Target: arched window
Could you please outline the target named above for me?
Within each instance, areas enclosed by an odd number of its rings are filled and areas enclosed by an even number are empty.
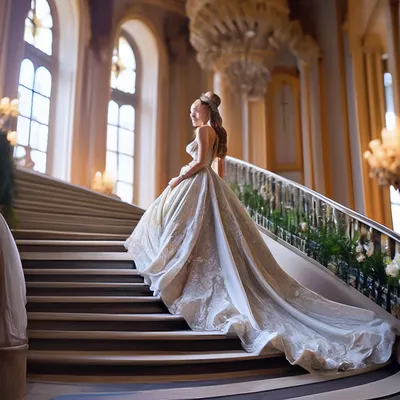
[[[15,151],[17,157],[24,157],[29,150],[31,158],[35,164],[34,169],[42,173],[46,172],[50,114],[51,105],[52,81],[56,67],[56,61],[53,55],[53,19],[51,9],[47,0],[32,0],[30,10],[25,21],[25,30],[24,35],[25,45],[24,58],[21,64],[18,89],[20,98],[20,115],[17,122],[18,144]]]
[[[128,37],[122,33],[119,37],[115,48],[113,52],[111,78],[110,84],[112,91],[108,110],[106,170],[116,180],[116,194],[124,201],[129,202],[133,202],[134,172],[135,114],[136,102],[136,60],[133,48]]]

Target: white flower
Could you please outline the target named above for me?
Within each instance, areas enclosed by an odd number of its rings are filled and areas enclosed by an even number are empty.
[[[374,244],[373,242],[369,242],[367,252],[367,254],[370,258],[374,253]]]
[[[364,262],[366,258],[364,254],[359,254],[357,257],[357,261],[360,262]]]
[[[301,222],[300,224],[300,228],[302,232],[305,232],[307,229],[307,223],[305,222]]]
[[[392,277],[397,278],[399,274],[400,269],[396,262],[392,261],[391,263],[387,265],[385,269],[386,275]]]

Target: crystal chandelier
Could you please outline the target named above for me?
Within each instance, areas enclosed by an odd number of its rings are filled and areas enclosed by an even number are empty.
[[[193,46],[198,53],[197,58],[201,66],[206,69],[212,69],[227,78],[232,89],[246,94],[251,98],[264,98],[266,87],[276,60],[276,54],[281,45],[285,44],[289,47],[293,54],[297,56],[305,50],[309,52],[311,43],[315,44],[310,37],[303,35],[300,24],[296,21],[289,21],[288,0],[188,0],[186,4],[186,11],[190,21],[190,39]]]
[[[399,129],[395,128],[393,129],[383,129],[381,134],[382,140],[378,139],[372,140],[369,144],[370,149],[364,153],[364,157],[367,161],[370,167],[370,178],[376,178],[380,186],[393,186],[396,190],[400,191],[400,133]]]

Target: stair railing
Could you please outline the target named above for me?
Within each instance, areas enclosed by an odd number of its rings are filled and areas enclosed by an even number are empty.
[[[395,317],[400,319],[400,295],[399,290],[400,268],[400,235],[380,224],[302,185],[238,159],[226,156],[224,166],[224,179],[236,193],[252,218],[256,223],[307,256],[312,258],[327,268],[342,280],[368,297]]]

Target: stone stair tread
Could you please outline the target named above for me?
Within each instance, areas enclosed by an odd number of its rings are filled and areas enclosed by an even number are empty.
[[[109,252],[21,252],[20,254],[21,260],[55,260],[53,261],[62,260],[88,260],[93,261],[97,260],[106,261],[133,261],[131,256],[127,253]]]
[[[118,218],[95,215],[84,215],[70,214],[66,212],[62,212],[57,210],[46,210],[46,212],[31,211],[24,208],[15,210],[18,217],[25,220],[38,221],[57,221],[57,223],[71,224],[71,223],[88,225],[105,226],[112,226],[127,227],[131,226],[139,221],[142,215],[132,216],[130,219],[126,218],[118,219]]]
[[[133,303],[152,302],[152,303],[161,301],[160,297],[152,296],[27,296],[27,302],[35,303]]]
[[[140,275],[136,269],[120,268],[103,269],[83,268],[70,268],[72,269],[58,268],[55,269],[51,268],[24,268],[25,275]]]
[[[70,321],[142,321],[183,321],[183,317],[179,315],[167,314],[121,314],[83,313],[41,312],[28,312],[28,320],[47,320]]]
[[[28,361],[38,363],[76,364],[109,365],[132,365],[187,364],[204,363],[244,361],[254,359],[266,359],[276,357],[283,357],[282,353],[278,351],[272,351],[267,355],[259,355],[255,353],[248,353],[244,351],[238,350],[215,352],[190,352],[172,353],[162,352],[162,354],[155,352],[114,351],[65,351],[43,350],[28,350]]]
[[[136,282],[83,282],[40,282],[37,281],[33,282],[26,282],[26,287],[29,288],[91,288],[129,288],[148,287],[148,285],[144,283]]]
[[[37,239],[39,240],[33,239],[17,239],[16,244],[20,246],[22,245],[39,246],[67,246],[106,246],[104,247],[111,246],[123,246],[125,242],[124,241],[116,240],[112,241],[108,240],[101,241],[101,240],[50,240]]]
[[[230,338],[234,338],[237,339],[237,336],[232,334],[226,334],[216,331],[194,331],[190,330],[176,331],[166,331],[162,332],[156,331],[100,331],[96,331],[50,330],[37,329],[33,330],[29,330],[28,335],[29,339],[60,339],[71,340],[75,339],[82,340],[94,340],[98,339],[105,340],[123,340],[136,341],[134,340],[145,341],[151,340],[160,341],[203,340],[222,340]]]
[[[80,237],[81,239],[89,237],[89,238],[98,237],[106,237],[108,241],[111,239],[120,240],[124,240],[128,237],[122,234],[100,233],[75,232],[71,231],[62,231],[44,230],[22,229],[15,229],[11,231],[18,236],[18,234],[22,235],[27,234],[34,234],[37,236],[44,235],[48,235],[53,237],[62,236],[67,236],[75,239]]]

